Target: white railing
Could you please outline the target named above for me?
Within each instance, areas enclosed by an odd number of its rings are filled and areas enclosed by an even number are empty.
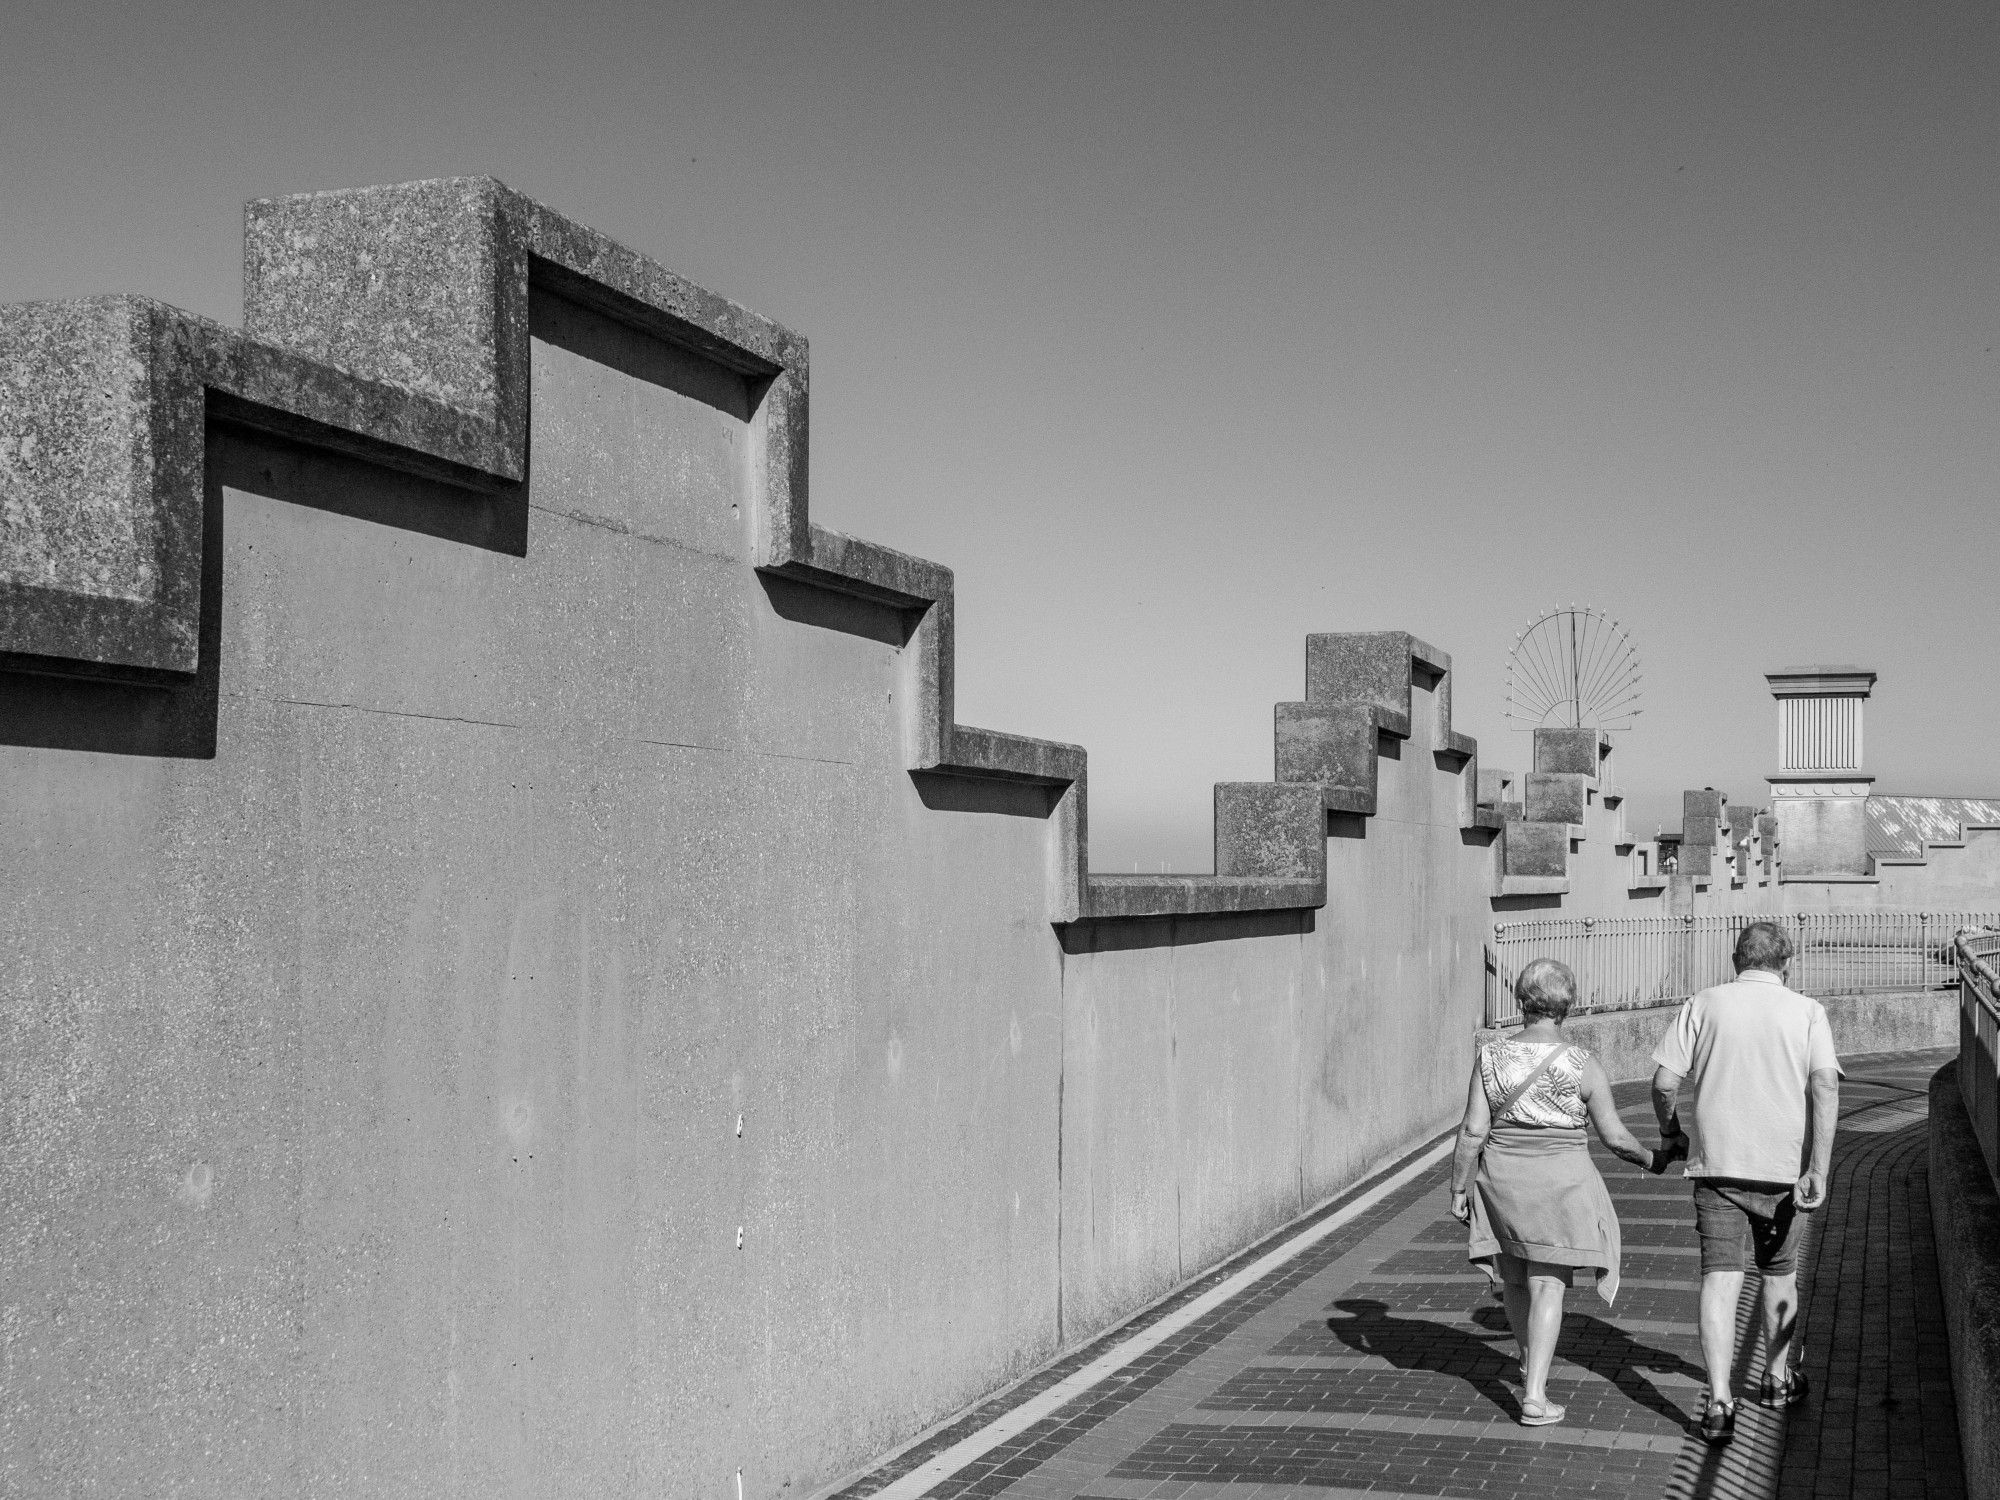
[[[2000,934],[1967,934],[1961,935],[1956,944],[1960,979],[1960,1044],[1957,1077],[1958,1087],[1993,1182],[2000,1188],[2000,977],[1994,966],[2000,959]]]
[[[1489,1024],[1511,1024],[1520,1018],[1511,987],[1522,966],[1539,956],[1559,959],[1576,973],[1580,990],[1576,1013],[1632,1009],[1673,1003],[1733,977],[1731,957],[1738,932],[1753,920],[1781,922],[1792,935],[1796,952],[1786,979],[1792,988],[1815,997],[1946,988],[1958,983],[1959,969],[1954,940],[1962,928],[2000,927],[2000,912],[1887,912],[1564,919],[1496,923],[1487,1007]]]

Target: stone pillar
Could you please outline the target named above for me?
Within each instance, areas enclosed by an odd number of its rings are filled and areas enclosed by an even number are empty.
[[[1678,869],[1680,874],[1705,879],[1716,878],[1716,851],[1724,842],[1722,831],[1726,815],[1727,795],[1712,788],[1684,791],[1682,837]]]
[[[1756,829],[1758,814],[1755,808],[1742,805],[1733,805],[1727,808],[1728,815],[1729,859],[1735,879],[1748,881],[1755,858]]]
[[[1862,774],[1862,708],[1877,678],[1874,672],[1852,667],[1805,667],[1766,675],[1779,709],[1779,771],[1769,781],[1776,824],[1779,877],[1783,881],[1856,879],[1869,876],[1867,801],[1874,778]]]

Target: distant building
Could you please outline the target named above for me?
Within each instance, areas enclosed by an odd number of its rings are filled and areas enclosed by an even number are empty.
[[[1850,665],[1789,668],[1766,676],[1779,707],[1779,773],[1769,778],[1785,880],[1874,878],[1879,858],[1903,863],[1926,860],[1930,846],[1962,847],[1966,829],[2000,825],[2000,798],[1983,798],[1877,794],[1862,768],[1864,707],[1876,680],[1876,673]]]

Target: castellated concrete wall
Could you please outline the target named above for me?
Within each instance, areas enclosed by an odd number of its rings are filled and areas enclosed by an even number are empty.
[[[481,495],[230,421],[207,435],[198,676],[164,686],[6,674],[0,772],[7,1269],[0,1490],[24,1494],[725,1496],[803,1495],[1141,1305],[1451,1122],[1478,1013],[1493,856],[1468,822],[1469,744],[1449,735],[1445,678],[1418,673],[1403,740],[1384,733],[1370,816],[1334,811],[1321,910],[1298,894],[1317,873],[1215,881],[1228,911],[1077,921],[1082,782],[919,771],[935,702],[936,620],[889,586],[858,598],[773,564],[765,534],[772,439],[753,409],[755,381],[544,291],[533,299],[526,486]],[[1069,751],[986,736],[979,752],[1041,768]],[[791,542],[822,560],[847,543],[801,523]],[[547,256],[575,242],[533,219]]]
[[[1381,765],[1376,816],[1334,819],[1324,911],[1092,924],[1069,937],[1063,962],[1063,1312],[1067,1335],[1103,1326],[1243,1244],[1259,1228],[1273,1227],[1458,1119],[1482,1002],[1483,940],[1490,921],[1491,863],[1464,845],[1457,782],[1412,742]]]

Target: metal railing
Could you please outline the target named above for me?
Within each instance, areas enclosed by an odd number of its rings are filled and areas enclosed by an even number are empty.
[[[1956,942],[1960,993],[1960,1046],[1956,1081],[1991,1177],[2000,1189],[2000,974],[1996,974],[1995,961],[2000,958],[2000,933],[1962,934]]]
[[[1959,982],[1955,937],[1963,928],[2000,927],[2000,912],[1876,912],[1533,920],[1496,923],[1487,1004],[1488,1025],[1506,1025],[1520,1019],[1511,988],[1522,966],[1540,956],[1561,960],[1577,975],[1580,992],[1575,1014],[1668,1005],[1733,977],[1731,958],[1738,932],[1752,920],[1776,921],[1789,929],[1797,949],[1786,979],[1791,988],[1815,997],[1948,988]]]

